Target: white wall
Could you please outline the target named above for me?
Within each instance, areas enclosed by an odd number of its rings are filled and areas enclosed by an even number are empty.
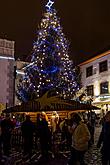
[[[102,82],[109,81],[110,83],[110,54],[107,54],[107,55],[94,60],[94,61],[88,63],[80,66],[80,68],[82,76],[81,75],[82,86],[85,87],[89,85],[94,85],[94,95],[96,96],[100,94],[100,83]],[[105,71],[101,73],[99,73],[99,63],[103,61],[104,61],[107,60],[108,62],[108,71]],[[86,77],[86,68],[92,65],[93,65],[93,73],[95,74],[91,75],[93,76]],[[109,89],[109,94],[110,92],[110,87]],[[96,71],[96,73],[94,73],[94,72]]]

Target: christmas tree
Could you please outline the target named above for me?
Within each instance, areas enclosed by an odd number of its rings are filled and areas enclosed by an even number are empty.
[[[59,95],[64,98],[67,99],[72,99],[75,93],[79,88],[79,86],[77,82],[77,76],[75,70],[73,66],[73,62],[69,59],[68,50],[69,52],[69,44],[62,30],[59,19],[57,16],[57,12],[56,11],[53,7],[53,1],[49,0],[45,7],[46,11],[43,16],[41,23],[38,30],[37,29],[36,39],[33,43],[33,49],[32,54],[31,63],[25,67],[25,74],[19,84],[17,94],[19,99],[25,102],[29,100],[35,99],[41,97],[48,91],[52,91],[53,92],[49,92],[53,95]]]

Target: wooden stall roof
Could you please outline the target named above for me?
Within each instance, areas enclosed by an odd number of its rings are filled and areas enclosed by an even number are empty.
[[[17,105],[13,107],[8,108],[3,111],[5,113],[20,112],[33,112],[48,111],[65,111],[63,110],[69,111],[84,110],[94,110],[101,109],[97,107],[90,104],[86,104],[78,102],[79,101],[69,100],[63,100],[63,102],[59,103],[50,103],[52,104],[48,106],[47,104],[44,108],[41,108],[41,106],[39,102],[34,100],[35,101],[31,101],[24,103],[20,104],[22,105]]]

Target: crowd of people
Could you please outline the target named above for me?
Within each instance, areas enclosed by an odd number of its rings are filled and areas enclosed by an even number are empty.
[[[35,123],[33,123],[29,115],[25,115],[25,120],[20,124],[19,125],[22,133],[23,143],[23,154],[25,155],[27,154],[31,156],[32,154],[33,144],[33,140],[35,134],[35,138],[36,142],[39,139],[42,158],[48,159],[49,153],[49,151],[54,152],[53,149],[53,143],[55,140],[58,132],[62,133],[61,134],[61,143],[67,145],[66,149],[71,150],[71,156],[68,162],[68,165],[76,165],[80,164],[81,165],[85,165],[84,158],[85,153],[94,143],[94,138],[97,116],[94,111],[90,111],[90,112],[86,114],[84,112],[82,115],[77,113],[73,113],[70,118],[61,119],[56,112],[54,112],[50,122],[45,112],[39,113],[37,114],[37,118]],[[16,126],[17,120],[15,123],[15,119],[11,120],[10,116],[11,115],[7,114],[6,115],[1,121],[0,119],[0,156],[4,155],[8,156],[10,155],[11,145],[11,137],[12,133]],[[108,111],[104,117],[102,124],[102,129],[97,145],[98,148],[102,147],[101,151],[102,155],[102,165],[107,165],[108,161],[110,165],[110,111]],[[60,145],[62,151],[64,149],[64,145]]]

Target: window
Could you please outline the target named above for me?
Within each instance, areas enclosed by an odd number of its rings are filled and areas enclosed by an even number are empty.
[[[104,82],[100,84],[100,94],[107,94],[108,92],[108,82]]]
[[[87,96],[93,96],[94,94],[93,85],[89,85],[91,86],[87,86]]]
[[[89,66],[91,67],[86,68],[86,77],[92,76],[93,74],[93,66]]]
[[[93,74],[96,74],[97,70],[97,68],[95,66],[93,69]]]
[[[0,47],[4,47],[4,40],[0,40]]]
[[[99,63],[99,72],[103,72],[108,70],[107,61],[107,60]]]

